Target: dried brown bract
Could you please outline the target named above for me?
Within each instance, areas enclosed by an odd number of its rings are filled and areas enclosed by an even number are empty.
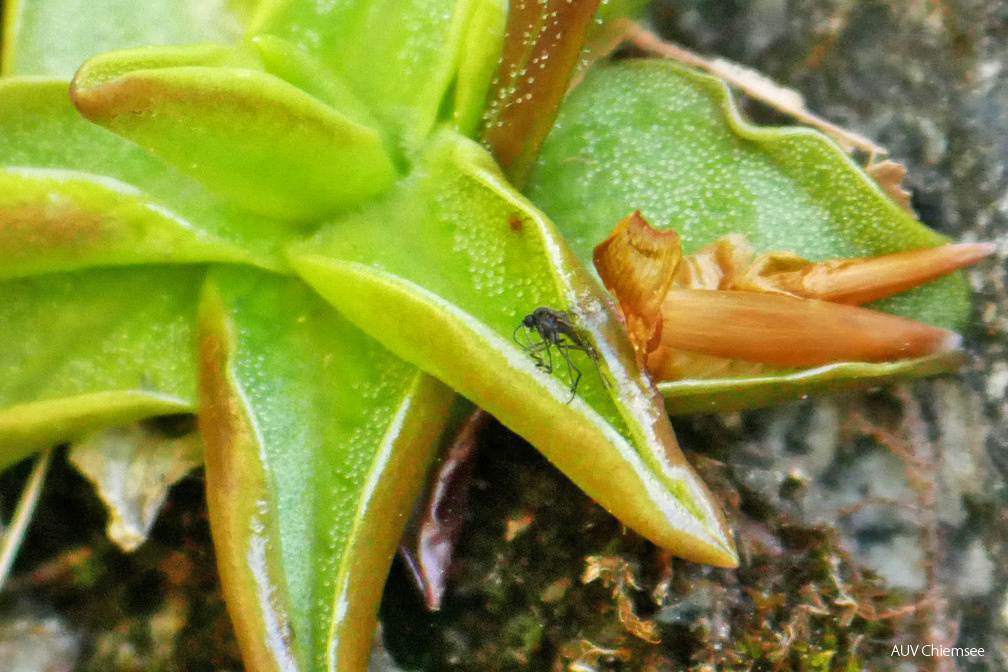
[[[674,232],[654,230],[638,211],[621,221],[606,240],[596,247],[593,260],[605,286],[616,296],[639,359],[658,380],[719,377],[757,373],[767,368],[805,368],[841,361],[882,362],[917,357],[958,348],[961,338],[954,332],[857,306],[909,289],[967,265],[993,252],[991,243],[948,245],[875,257],[811,262],[783,251],[756,255],[741,235],[724,236],[691,256],[683,256],[679,237]]]

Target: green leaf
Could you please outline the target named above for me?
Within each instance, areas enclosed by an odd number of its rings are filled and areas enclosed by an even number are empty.
[[[163,47],[149,46],[132,49],[121,49],[97,55],[89,59],[78,68],[81,79],[86,79],[87,87],[96,87],[137,71],[187,67],[212,67],[235,68],[260,71],[264,69],[263,63],[257,51],[248,47],[235,47],[210,43],[198,43]]]
[[[526,191],[555,221],[581,259],[590,264],[591,252],[621,219],[638,208],[655,227],[676,229],[687,254],[730,232],[744,234],[757,252],[784,250],[812,260],[875,255],[942,244],[947,240],[924,226],[888,198],[836,145],[811,128],[758,128],[741,120],[725,85],[718,80],[666,62],[642,60],[595,68],[566,100]],[[949,328],[962,324],[968,315],[967,288],[960,277],[951,277],[885,302],[886,311]]]
[[[278,0],[267,4],[251,23],[250,32],[280,36],[321,59],[365,103],[400,143],[394,150],[399,157],[413,157],[438,120],[456,119],[462,132],[473,131],[498,58],[506,14],[506,4],[500,0],[339,0],[329,3]]]
[[[929,376],[954,370],[962,363],[962,353],[942,352],[927,357],[882,363],[844,362],[790,372],[769,372],[762,376],[714,379],[665,381],[658,383],[658,388],[665,398],[666,409],[671,415],[681,414],[723,412],[753,408],[779,402],[844,391],[855,386],[863,388],[880,386],[909,378]]]
[[[117,52],[92,59],[79,70],[70,89],[73,102],[85,117],[147,148],[214,191],[255,213],[283,220],[308,220],[340,212],[384,191],[397,175],[376,130],[363,126],[279,78],[256,70],[230,67],[181,66],[137,70],[106,78],[116,60],[136,61],[134,52]]]
[[[2,63],[2,75],[39,75],[69,78],[86,58],[112,49],[197,42],[234,42],[242,33],[242,20],[247,2],[227,2],[223,0],[174,0],[170,2],[139,2],[135,0],[91,0],[84,6],[77,0],[9,0],[5,3]]]
[[[221,576],[246,665],[254,670],[363,670],[371,647],[378,601],[409,508],[418,492],[455,396],[446,387],[398,359],[347,322],[300,283],[252,271],[222,269],[211,274],[200,311],[200,425],[205,445],[209,511]]]
[[[202,270],[153,267],[140,270],[104,270],[78,274],[57,274],[0,283],[0,304],[3,310],[0,337],[0,469],[42,447],[74,439],[87,432],[156,415],[193,412],[195,403],[195,374],[191,356],[195,302]]]
[[[281,78],[323,102],[358,123],[368,127],[379,129],[380,125],[366,106],[335,73],[321,61],[298,48],[292,43],[271,35],[255,36],[249,40],[250,45],[256,49],[262,61],[262,67],[271,74]]]
[[[549,221],[509,187],[488,155],[477,145],[447,132],[438,137],[416,174],[404,181],[386,201],[324,230],[311,242],[292,251],[292,264],[329,302],[392,351],[444,381],[536,445],[578,485],[632,528],[684,557],[724,566],[736,562],[732,545],[717,508],[680,453],[657,394],[636,367],[631,349],[608,301],[571,254]],[[550,376],[511,338],[525,315],[540,306],[571,311],[600,356],[600,372],[586,354],[574,353],[575,365],[585,370],[573,400],[563,366]]]
[[[255,217],[210,194],[199,184],[157,160],[141,148],[83,120],[68,101],[65,82],[11,78],[0,80],[0,278],[101,265],[214,261],[242,262],[279,270],[286,264],[276,253],[283,228],[273,221]]]
[[[921,224],[894,203],[841,150],[818,132],[802,128],[758,128],[742,120],[723,82],[665,62],[644,60],[594,68],[565,102],[528,184],[528,196],[552,217],[581,260],[590,264],[591,252],[623,217],[638,208],[653,225],[678,231],[687,254],[727,233],[743,233],[758,252],[782,250],[813,260],[874,255],[941,244],[945,239]],[[925,376],[952,367],[950,357],[937,357],[891,364],[844,365],[730,381],[687,380],[659,384],[672,412],[750,406],[797,395],[877,383],[897,376]],[[872,307],[944,327],[962,326],[969,312],[968,289],[958,274],[880,302]],[[737,396],[728,391],[735,384]]]
[[[452,117],[454,128],[464,135],[471,136],[475,133],[482,117],[493,77],[500,55],[504,39],[507,15],[507,2],[488,0],[473,0],[466,4],[469,14],[459,39],[458,70],[454,84],[454,102]]]
[[[156,202],[123,183],[84,173],[46,169],[0,169],[0,276],[13,277],[80,268],[88,266],[148,263],[179,263],[208,260],[245,262],[250,255],[184,228]]]

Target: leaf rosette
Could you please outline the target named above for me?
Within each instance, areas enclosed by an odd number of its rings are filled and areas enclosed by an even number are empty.
[[[810,259],[879,254],[943,242],[899,208],[829,141],[810,131],[754,129],[740,120],[724,89],[711,78],[651,61],[593,66],[571,95],[558,103],[591,22],[579,15],[580,38],[515,54],[524,66],[544,64],[536,49],[566,49],[566,67],[533,114],[559,117],[533,166],[541,136],[512,148],[525,164],[501,168],[476,141],[506,39],[507,10],[499,0],[445,0],[235,3],[197,10],[191,3],[168,3],[154,21],[140,3],[103,1],[89,10],[109,31],[82,30],[60,1],[6,3],[0,109],[0,466],[54,444],[69,443],[89,459],[89,472],[125,522],[172,481],[164,464],[140,457],[158,449],[158,437],[122,427],[157,416],[196,413],[203,452],[211,523],[224,590],[246,664],[255,670],[364,670],[385,573],[430,462],[458,424],[464,396],[528,440],[594,498],[641,535],[685,558],[728,568],[738,563],[729,525],[677,445],[665,411],[744,406],[819,389],[947,369],[946,360],[836,364],[828,371],[802,370],[720,380],[664,382],[657,391],[636,354],[615,304],[589,269],[591,249],[633,209],[680,232],[687,253],[729,232],[745,232],[758,252],[781,248]],[[542,306],[569,314],[590,347],[574,353],[578,365],[599,367],[572,390],[560,371],[547,372],[512,338],[524,315]],[[962,280],[952,277],[881,308],[945,327],[962,324],[968,299]],[[127,497],[94,461],[104,449],[108,462],[157,473],[151,493]],[[526,79],[511,88],[539,101],[539,89]],[[605,4],[605,19],[640,4]],[[523,191],[510,183],[530,170]],[[486,131],[495,149],[508,143]]]

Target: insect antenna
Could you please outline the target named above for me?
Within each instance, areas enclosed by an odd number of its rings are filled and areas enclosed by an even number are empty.
[[[531,341],[526,331],[522,331],[525,335],[528,342],[527,346],[518,339],[518,335],[519,331],[524,329],[524,324],[520,323],[515,329],[513,333],[513,339],[515,343],[527,351],[531,346]]]

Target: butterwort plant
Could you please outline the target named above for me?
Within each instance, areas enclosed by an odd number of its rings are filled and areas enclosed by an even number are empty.
[[[947,242],[919,223],[832,141],[812,129],[759,129],[742,120],[721,81],[661,60],[588,58],[586,46],[607,41],[617,20],[640,9],[638,1],[494,0],[242,0],[201,4],[109,0],[81,5],[63,0],[14,0],[4,8],[0,121],[0,467],[62,443],[111,507],[110,533],[127,548],[140,542],[167,484],[197,461],[204,464],[209,516],[222,587],[246,667],[251,670],[365,670],[379,598],[395,547],[435,455],[475,404],[523,437],[629,528],[681,558],[725,568],[738,565],[731,526],[676,444],[667,413],[740,408],[810,393],[950,370],[960,357],[949,331],[961,327],[968,312],[968,288],[956,274],[872,304],[886,314],[868,328],[894,334],[880,351],[849,348],[824,359],[718,366],[665,367],[654,379],[647,370],[657,348],[690,351],[689,315],[675,312],[683,291],[739,294],[701,329],[730,333],[752,286],[683,284],[676,254],[699,255],[723,235],[742,234],[753,253],[818,262],[926,252]],[[743,343],[790,330],[800,343],[817,337],[802,313],[810,304],[823,324],[836,316],[816,297],[774,280],[750,294],[788,296],[786,308],[753,299],[781,328],[754,327],[719,339]],[[930,279],[904,273],[919,264],[898,258],[861,274],[897,292]],[[515,340],[516,330],[533,314],[554,316],[545,345]],[[145,430],[152,420],[196,415],[197,431],[172,438]],[[671,247],[637,225],[622,251],[610,241],[628,237],[624,218],[637,211],[660,231],[679,232]],[[749,362],[760,355],[729,348],[696,356]],[[913,323],[924,346],[908,349],[899,326]],[[948,270],[988,251],[982,246],[957,257]],[[596,256],[611,297],[593,269],[592,251],[609,238]],[[649,258],[670,275],[652,275]]]

